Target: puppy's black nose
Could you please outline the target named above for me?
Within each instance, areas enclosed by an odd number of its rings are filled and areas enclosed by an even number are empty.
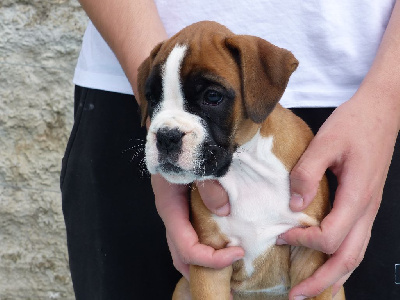
[[[182,145],[182,138],[185,134],[183,132],[176,128],[172,129],[166,128],[162,128],[157,131],[156,135],[157,143],[157,148],[161,153],[166,154],[171,154],[180,152]]]

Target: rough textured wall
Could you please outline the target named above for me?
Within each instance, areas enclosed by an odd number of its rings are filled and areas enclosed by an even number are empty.
[[[72,76],[87,18],[76,0],[0,0],[0,7],[0,299],[74,299],[71,280],[69,275],[64,223],[61,208],[61,199],[59,189],[59,176],[61,160],[72,124],[73,93]]]

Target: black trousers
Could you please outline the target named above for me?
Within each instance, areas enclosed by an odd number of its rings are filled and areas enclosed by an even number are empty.
[[[164,226],[156,211],[150,180],[143,164],[143,148],[145,140],[145,131],[140,126],[138,108],[133,96],[78,87],[75,91],[75,121],[62,164],[61,180],[62,204],[66,227],[70,266],[76,299],[81,300],[99,299],[103,300],[134,299],[171,299],[172,291],[181,274],[174,269],[166,242]],[[400,299],[400,285],[395,285],[395,264],[400,264],[400,149],[398,141],[386,186],[382,205],[373,229],[372,238],[363,263],[354,273],[346,285],[347,299]],[[304,118],[315,132],[333,109],[294,109],[295,113]]]

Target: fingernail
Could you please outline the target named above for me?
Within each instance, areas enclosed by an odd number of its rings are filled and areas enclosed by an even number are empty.
[[[303,198],[300,194],[294,193],[291,196],[290,200],[290,204],[291,208],[298,209],[302,209],[304,202]]]
[[[229,202],[227,203],[223,206],[219,208],[215,211],[215,214],[219,216],[225,216],[229,215],[230,211],[230,206]]]
[[[296,296],[292,299],[297,300],[303,300],[307,298],[308,297],[306,297],[302,295],[298,296]]]
[[[276,241],[276,245],[287,245],[287,243],[282,237],[282,235],[279,235]]]

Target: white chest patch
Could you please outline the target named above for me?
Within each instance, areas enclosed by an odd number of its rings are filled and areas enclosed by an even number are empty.
[[[257,257],[266,252],[268,248],[275,244],[277,236],[293,227],[298,226],[303,223],[317,226],[317,222],[305,214],[292,212],[289,207],[290,192],[289,187],[289,173],[272,151],[273,137],[262,137],[259,132],[253,138],[253,139],[242,146],[235,152],[231,166],[227,174],[218,180],[228,193],[231,206],[231,215],[224,217],[214,216],[214,220],[218,223],[221,230],[230,240],[229,246],[240,246],[244,248],[245,252],[244,262],[247,273],[250,277],[254,270],[253,262]]]

